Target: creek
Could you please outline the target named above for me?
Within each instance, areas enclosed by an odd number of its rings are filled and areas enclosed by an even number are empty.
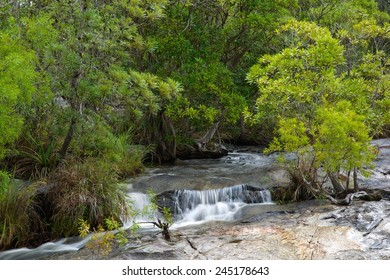
[[[218,159],[190,160],[178,161],[173,165],[162,166],[147,169],[145,174],[125,182],[134,207],[140,209],[148,205],[149,199],[145,192],[150,189],[158,195],[158,205],[165,207],[169,207],[174,214],[174,224],[171,228],[172,241],[166,241],[158,234],[159,230],[148,223],[141,229],[138,238],[129,236],[129,242],[123,247],[118,247],[105,257],[109,259],[390,259],[390,196],[386,196],[380,201],[371,202],[357,201],[347,207],[334,206],[325,201],[310,201],[281,205],[273,203],[268,189],[278,186],[285,186],[288,182],[286,174],[276,160],[276,155],[265,156],[249,147],[233,150],[225,157]],[[90,253],[84,248],[89,239],[68,238],[47,243],[32,249],[24,248],[0,252],[0,259],[90,259]],[[363,186],[376,188],[390,195],[390,176],[389,172],[390,160],[390,139],[374,142],[380,149],[372,175],[367,179],[360,177],[360,182]],[[139,221],[150,221],[150,217],[138,217]],[[124,226],[131,226],[131,221]]]

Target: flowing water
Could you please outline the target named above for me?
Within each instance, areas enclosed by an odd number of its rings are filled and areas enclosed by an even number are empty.
[[[258,174],[249,175],[248,171],[253,172],[255,168],[264,167],[264,159],[261,155],[234,153],[222,159],[184,161],[177,165],[150,169],[142,176],[128,182],[129,191],[128,195],[134,209],[141,213],[150,203],[150,198],[145,192],[144,186],[148,185],[151,189],[161,191],[171,190],[178,181],[184,183],[169,196],[173,203],[174,224],[171,228],[179,228],[183,226],[189,226],[210,221],[231,221],[239,218],[241,209],[249,204],[258,205],[273,204],[269,190],[244,184],[228,185],[240,182],[241,178],[246,178],[250,181],[242,181],[246,183],[255,181]],[[90,237],[84,239],[76,238],[68,238],[46,243],[34,249],[24,248],[0,252],[0,259],[30,259],[41,258],[54,253],[76,251],[84,247]],[[135,222],[141,222],[142,231],[156,230],[151,223],[146,223],[156,219],[159,213],[138,214],[135,220],[124,221],[124,228],[128,228]],[[219,188],[203,189],[209,187],[211,180]],[[182,189],[185,187],[199,188],[197,189]]]
[[[144,175],[126,181],[133,207],[142,211],[150,202],[147,192],[150,188],[159,196],[159,206],[170,208],[175,217],[172,231],[177,233],[174,242],[167,243],[155,235],[158,229],[149,224],[143,222],[141,232],[145,233],[141,239],[110,255],[109,259],[351,259],[390,259],[390,161],[390,139],[373,142],[380,148],[372,175],[368,178],[359,177],[360,185],[373,188],[383,193],[383,200],[370,202],[358,201],[347,207],[332,206],[323,201],[311,201],[285,205],[272,205],[269,188],[286,184],[286,175],[276,162],[276,156],[267,156],[257,153],[234,152],[221,159],[180,161],[174,165],[147,169]],[[70,238],[47,243],[33,249],[25,248],[0,252],[0,259],[35,259],[44,258],[85,259],[82,249],[89,239]],[[152,213],[152,215],[137,215],[137,221],[148,222],[160,213]],[[123,226],[130,227],[133,221],[126,221]]]
[[[238,186],[228,187],[222,189],[202,190],[204,191],[192,190],[176,190],[173,196],[174,202],[174,212],[176,220],[175,226],[192,224],[207,221],[231,221],[237,219],[237,214],[241,208],[248,204],[271,204],[272,202],[270,191],[261,189],[255,190],[245,185],[236,185]]]

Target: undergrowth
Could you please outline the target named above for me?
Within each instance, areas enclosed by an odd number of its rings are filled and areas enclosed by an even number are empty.
[[[116,173],[112,171],[110,164],[102,161],[96,161],[92,159],[81,163],[69,163],[65,164],[54,173],[51,179],[53,185],[49,190],[47,194],[47,202],[52,205],[53,213],[51,221],[52,225],[52,233],[54,237],[78,235],[78,220],[87,220],[92,227],[97,228],[99,224],[104,224],[105,217],[112,217],[119,222],[122,217],[127,217],[130,213],[129,206],[125,191],[118,183],[118,177]]]
[[[81,218],[78,222],[78,231],[81,238],[87,238],[88,235],[90,235],[90,239],[86,245],[86,249],[88,249],[91,253],[91,258],[94,259],[108,255],[112,250],[117,243],[120,246],[124,246],[128,240],[125,235],[125,231],[121,227],[119,222],[112,218],[105,218],[104,221],[104,226],[99,224],[97,228],[91,228],[91,225],[86,221]]]
[[[24,187],[18,186],[5,177],[4,172],[1,175],[0,213],[0,250],[2,250],[14,247],[26,246],[30,240],[34,239],[36,234],[40,234],[44,231],[44,226],[40,218],[39,211],[39,206],[34,199],[36,194],[38,185],[34,184]]]

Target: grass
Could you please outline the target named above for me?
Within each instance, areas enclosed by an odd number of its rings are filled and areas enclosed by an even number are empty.
[[[7,189],[3,194],[0,200],[0,250],[16,247],[25,246],[39,234],[44,232],[44,226],[40,218],[39,211],[38,213],[39,208],[34,199],[37,191],[37,184],[24,187],[19,187],[11,183],[10,182]]]
[[[112,217],[118,221],[129,215],[130,211],[125,191],[119,186],[118,181],[117,174],[111,170],[110,164],[102,161],[96,161],[91,159],[82,163],[66,164],[60,168],[53,175],[50,181],[54,182],[47,194],[47,202],[53,207],[53,213],[51,221],[52,225],[52,232],[54,237],[78,235],[78,224],[79,220],[86,220],[94,228],[96,228],[104,223],[105,218]]]
[[[24,187],[16,186],[7,173],[0,171],[0,250],[32,245],[52,239],[68,236],[79,236],[79,220],[85,220],[91,227],[91,231],[96,230],[102,225],[106,225],[105,220],[109,218],[118,223],[131,216],[130,204],[126,195],[126,190],[118,183],[122,179],[140,173],[144,170],[143,159],[147,149],[137,145],[133,145],[129,136],[132,133],[125,133],[118,136],[111,135],[104,143],[94,142],[89,153],[80,154],[74,149],[65,161],[59,162],[56,153],[55,145],[45,144],[40,144],[31,137],[23,140],[24,145],[14,157],[10,163],[16,163],[14,176],[34,182],[26,182]]]
[[[38,180],[46,178],[57,165],[59,161],[58,153],[57,155],[56,150],[56,146],[54,142],[48,142],[42,143],[31,136],[32,135],[27,134],[21,141],[23,141],[18,149],[16,157],[17,161],[15,165],[15,172],[19,177],[27,179],[38,179]]]

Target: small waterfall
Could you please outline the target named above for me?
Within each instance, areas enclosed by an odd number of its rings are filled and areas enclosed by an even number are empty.
[[[128,193],[127,195],[130,201],[134,216],[129,220],[124,221],[123,229],[126,229],[132,227],[133,223],[137,223],[141,228],[146,229],[155,227],[150,222],[156,221],[157,217],[160,216],[157,210],[152,208],[150,198],[146,193],[136,193]]]
[[[54,253],[61,253],[66,252],[77,251],[83,247],[84,247],[86,243],[91,239],[89,235],[86,239],[80,239],[75,237],[71,238],[64,238],[54,242],[47,242],[36,248],[31,249],[29,248],[25,248],[13,249],[1,252],[0,253],[0,260],[13,260],[17,259],[24,260],[39,258],[50,255]]]
[[[64,238],[57,241],[49,242],[45,243],[40,246],[36,248],[21,248],[9,250],[0,253],[0,260],[25,259],[32,259],[47,256],[54,253],[77,251],[85,246],[85,245],[90,239],[92,235],[88,235],[86,238],[82,239],[78,238],[80,237]],[[142,222],[149,221],[153,220],[153,213],[150,213],[150,211],[145,211],[150,204],[150,200],[148,195],[141,193],[129,193],[128,196],[131,202],[133,210],[139,214],[132,220],[124,221],[123,229],[129,228],[134,222]],[[143,224],[143,228],[151,228],[154,226],[147,224]]]
[[[128,223],[137,222],[145,222],[149,221],[154,218],[154,216],[157,214],[150,211],[150,205],[151,203],[150,198],[147,194],[141,193],[128,193],[127,195],[130,201],[132,208],[136,215],[133,220],[129,221],[125,221],[125,227],[130,224]]]
[[[239,185],[220,189],[206,190],[202,191],[190,190],[178,190],[173,194],[174,208],[174,214],[178,224],[214,220],[233,220],[238,210],[245,205],[249,204],[272,203],[271,195],[269,189],[261,189],[245,185]]]
[[[194,224],[205,221],[216,220],[227,221],[235,219],[237,214],[245,205],[252,204],[272,203],[271,196],[269,190],[264,190],[245,185],[240,185],[221,189],[199,191],[191,190],[178,190],[173,193],[172,197],[172,201],[174,205],[175,227],[186,225]],[[50,242],[43,244],[35,249],[23,248],[0,252],[0,259],[32,259],[47,256],[54,253],[76,251],[82,248],[89,241],[91,236],[86,237],[88,238],[82,239],[77,237],[71,238],[65,238],[58,241]],[[148,195],[143,193],[128,193],[129,198],[132,202],[132,207],[138,214],[131,220],[124,222],[124,228],[130,227],[133,222],[147,222],[154,221],[158,214],[150,211],[146,211],[150,205],[150,199]],[[142,224],[142,228],[146,230],[153,228],[153,224]]]

